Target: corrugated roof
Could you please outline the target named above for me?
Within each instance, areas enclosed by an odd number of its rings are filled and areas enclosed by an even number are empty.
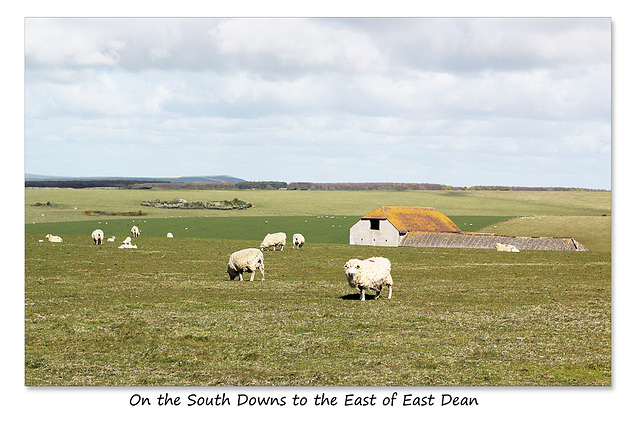
[[[431,207],[409,207],[383,206],[362,217],[364,219],[387,219],[399,232],[403,233],[411,231],[438,232],[460,232],[460,230],[448,217]]]

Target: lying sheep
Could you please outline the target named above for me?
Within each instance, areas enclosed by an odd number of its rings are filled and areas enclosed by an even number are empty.
[[[508,244],[496,243],[496,247],[497,251],[512,252],[520,252],[515,246]]]
[[[286,234],[282,232],[278,232],[280,233],[267,234],[260,245],[260,250],[269,249],[267,248],[273,247],[274,252],[278,246],[280,248],[281,252],[286,244]]]
[[[114,242],[115,240],[115,236],[112,236],[106,240],[109,242]]]
[[[126,237],[124,241],[122,243],[126,245],[131,245],[132,240],[131,237]]]
[[[61,237],[52,235],[50,234],[48,234],[44,237],[50,242],[63,242],[63,240]]]
[[[101,229],[97,229],[92,232],[91,236],[94,241],[94,244],[101,245],[102,245],[104,237],[104,233]]]
[[[139,237],[140,233],[140,231],[138,227],[134,225],[131,229],[131,234],[132,232],[133,237]]]
[[[137,247],[137,245],[134,245],[129,242],[128,243],[124,243],[118,247],[120,249],[125,248],[136,249]]]
[[[365,301],[365,290],[372,290],[376,291],[375,299],[378,299],[383,285],[387,285],[389,292],[387,299],[391,299],[393,281],[390,272],[391,268],[391,264],[388,259],[381,257],[373,257],[365,260],[353,259],[349,260],[344,266],[345,275],[350,286],[356,288],[360,293],[360,300]]]
[[[230,280],[234,280],[238,275],[240,281],[243,281],[243,272],[251,272],[250,282],[254,280],[256,270],[260,271],[262,275],[262,281],[264,281],[265,274],[264,273],[264,258],[263,254],[260,250],[253,248],[248,248],[235,252],[230,256],[228,264],[227,271],[230,277]]]
[[[166,236],[168,238],[173,238],[173,234],[170,232],[168,232]]]
[[[293,247],[299,249],[302,247],[305,242],[305,239],[303,235],[298,233],[297,233],[292,236],[293,243]]]

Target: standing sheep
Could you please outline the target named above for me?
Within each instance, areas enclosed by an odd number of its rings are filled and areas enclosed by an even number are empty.
[[[305,239],[303,235],[298,233],[297,233],[292,236],[293,243],[293,247],[299,249],[302,247],[305,242]]]
[[[63,242],[63,239],[61,237],[52,235],[50,234],[48,234],[44,237],[50,242],[59,242],[59,243]]]
[[[269,249],[267,248],[273,247],[274,252],[278,246],[280,248],[281,252],[286,244],[286,234],[282,232],[278,232],[280,233],[267,234],[260,245],[260,250]]]
[[[248,248],[235,252],[230,256],[228,264],[227,271],[230,277],[230,280],[234,280],[238,275],[240,281],[243,281],[243,277],[242,273],[247,271],[251,272],[250,282],[254,280],[256,270],[260,271],[262,275],[262,281],[264,281],[265,274],[264,273],[264,257],[262,251],[254,248]]]
[[[365,301],[365,290],[372,290],[376,291],[375,299],[378,299],[383,285],[387,285],[389,290],[388,299],[391,299],[393,281],[390,272],[391,268],[391,264],[388,259],[381,257],[373,257],[365,260],[353,259],[349,260],[344,266],[345,275],[350,286],[356,288],[360,293],[360,300]]]
[[[140,232],[139,228],[135,225],[131,228],[131,232],[134,238],[135,237],[139,237],[140,233]]]
[[[97,229],[92,232],[91,236],[94,241],[94,244],[101,245],[102,245],[104,237],[104,234],[102,230],[101,229]]]

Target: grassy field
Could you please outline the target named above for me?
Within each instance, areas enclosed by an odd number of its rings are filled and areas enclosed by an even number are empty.
[[[318,191],[219,190],[104,190],[82,189],[27,189],[25,193],[25,224],[66,221],[92,221],[96,218],[85,215],[84,210],[93,210],[131,212],[141,210],[146,214],[144,218],[201,217],[292,216],[309,216],[326,215],[361,216],[383,205],[394,206],[426,206],[433,207],[448,216],[549,216],[599,216],[611,214],[611,193],[579,191],[564,192],[458,191]],[[253,208],[239,211],[187,210],[180,211],[140,206],[141,201],[152,200],[170,200],[175,198],[182,198],[189,201],[230,200],[236,198],[253,203]],[[54,206],[33,206],[33,204],[50,202]]]
[[[397,386],[534,385],[611,386],[611,286],[610,215],[610,193],[517,194],[509,192],[453,195],[436,192],[217,192],[213,194],[145,194],[131,190],[26,190],[25,206],[25,383],[29,385],[160,385]],[[515,254],[484,250],[429,248],[379,248],[351,246],[340,241],[355,218],[383,204],[432,206],[458,217],[456,221],[516,235],[545,235],[540,230],[591,236],[597,249],[586,252],[525,251]],[[106,233],[125,237],[133,218],[83,218],[80,209],[132,211],[140,209],[139,201],[174,197],[197,200],[245,199],[258,205],[248,211],[208,213],[208,218],[191,211],[168,212],[157,209],[140,219],[143,232],[136,250],[117,250],[118,241],[95,247],[87,236],[99,221]],[[266,276],[265,282],[229,282],[225,269],[230,252],[257,245],[265,230],[270,227],[303,231],[309,240],[303,249],[265,252]],[[358,301],[354,291],[347,286],[342,267],[346,259],[385,256],[393,262],[394,299]],[[46,229],[64,235],[64,244],[40,243]],[[49,201],[53,207],[36,207],[31,204]],[[177,238],[162,238],[170,230]]]

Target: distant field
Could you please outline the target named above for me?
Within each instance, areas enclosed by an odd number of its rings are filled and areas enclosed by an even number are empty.
[[[153,218],[145,219],[137,218],[106,217],[96,218],[92,221],[84,221],[26,224],[26,233],[39,235],[43,238],[47,234],[59,235],[63,237],[71,235],[84,235],[89,242],[91,232],[97,228],[103,229],[106,236],[117,236],[121,242],[129,234],[131,227],[136,224],[144,236],[164,237],[170,231],[175,238],[194,237],[218,239],[249,240],[259,243],[267,233],[284,232],[290,237],[295,233],[302,233],[309,242],[349,244],[349,228],[361,217],[329,215],[325,216],[284,216],[262,217],[215,217],[199,218],[195,217],[179,218]],[[509,219],[509,217],[493,217],[470,216],[450,218],[464,231],[476,231],[486,226]]]
[[[124,190],[26,189],[25,194],[25,223],[96,220],[84,214],[85,210],[130,212],[142,209],[147,218],[183,217],[306,216],[328,215],[361,216],[383,205],[396,206],[432,206],[448,216],[528,216],[553,215],[598,216],[611,214],[611,192],[569,191],[565,192],[455,191],[320,191],[228,190],[213,191],[191,190]],[[254,207],[243,211],[175,210],[141,207],[140,202],[147,200],[168,200],[180,197],[188,201],[233,200],[237,198],[253,203]],[[31,205],[50,201],[54,207]]]
[[[271,191],[43,190],[25,191],[25,385],[190,386],[478,386],[544,385],[611,386],[611,193],[586,192],[458,192],[422,191],[393,192]],[[451,217],[460,229],[514,235],[573,237],[591,249],[587,252],[525,251],[510,254],[484,249],[388,248],[348,245],[348,229],[362,215],[382,205],[432,206]],[[394,283],[393,298],[360,302],[347,285],[342,267],[347,259],[386,256],[391,260]],[[266,232],[285,231],[290,236],[285,251],[265,252],[266,276],[265,282],[229,281],[225,271],[230,252],[258,245]],[[168,210],[140,207],[141,200],[183,198],[190,201],[231,200],[236,197],[254,203],[256,207],[242,211]],[[135,222],[143,230],[135,250],[116,248]],[[85,216],[83,210],[133,212],[141,208],[148,214],[141,217]],[[97,227],[120,239],[96,247],[88,235]],[[304,233],[308,241],[302,250],[291,249],[290,237],[295,231]],[[48,233],[63,235],[64,243],[39,242]],[[164,237],[169,230],[176,238]]]

